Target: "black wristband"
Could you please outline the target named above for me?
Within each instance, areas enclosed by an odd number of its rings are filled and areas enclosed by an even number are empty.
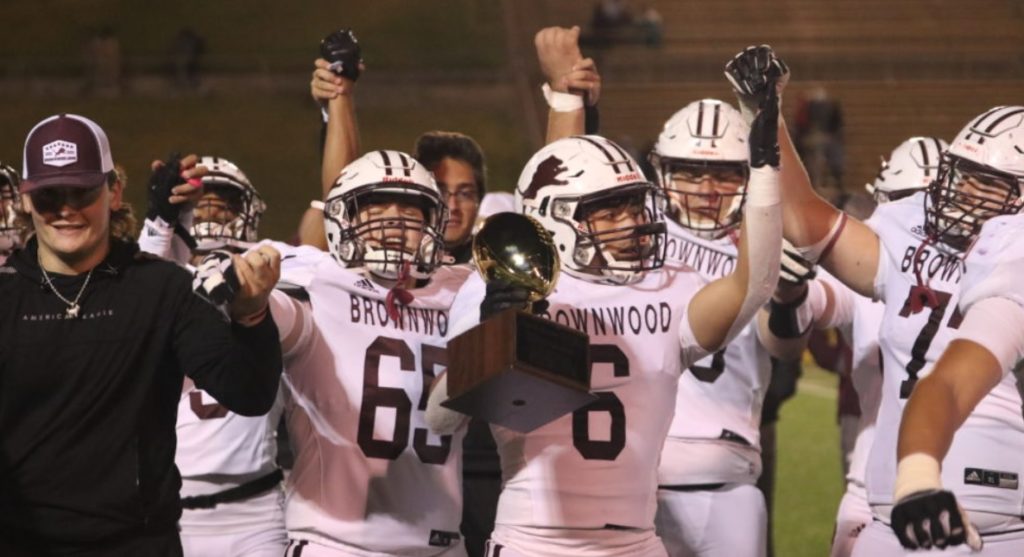
[[[811,329],[810,323],[806,329],[800,332],[797,310],[807,299],[809,292],[809,288],[805,288],[802,294],[795,300],[784,303],[778,302],[773,298],[769,304],[769,310],[768,327],[772,334],[781,339],[793,339],[802,337]]]

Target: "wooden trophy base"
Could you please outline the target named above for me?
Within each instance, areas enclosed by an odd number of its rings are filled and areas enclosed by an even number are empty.
[[[448,358],[448,385],[449,399],[442,405],[472,417],[519,432],[526,433],[594,401],[597,397],[589,392],[590,379],[589,339],[586,334],[533,315],[511,309],[500,313],[449,341],[447,348]]]

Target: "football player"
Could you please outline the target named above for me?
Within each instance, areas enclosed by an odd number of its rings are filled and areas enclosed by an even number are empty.
[[[284,527],[282,475],[276,464],[277,449],[276,430],[282,411],[280,400],[264,416],[246,417],[229,411],[186,377],[178,407],[176,428],[178,441],[174,460],[182,476],[181,490],[183,511],[179,524],[184,554],[189,557],[222,556],[281,556],[287,541]],[[203,156],[198,164],[207,170],[198,188],[188,184],[178,186],[177,193],[169,203],[151,203],[140,241],[141,249],[175,260],[181,265],[192,268],[214,249],[242,253],[255,245],[260,218],[267,207],[250,181],[237,165],[221,157]]]
[[[543,315],[589,334],[591,344],[592,386],[600,400],[525,434],[492,425],[502,459],[504,483],[489,555],[519,556],[588,555],[667,555],[654,530],[656,466],[673,411],[679,376],[685,367],[740,333],[757,307],[766,300],[778,269],[774,252],[780,244],[774,163],[775,103],[768,101],[753,141],[753,175],[746,230],[735,272],[709,284],[689,268],[672,266],[661,271],[665,246],[662,191],[643,177],[636,162],[619,145],[599,136],[575,136],[553,142],[530,158],[518,182],[515,201],[522,212],[539,220],[553,235],[564,271]],[[496,291],[474,275],[460,294],[453,335],[512,303],[509,296],[497,298]],[[431,404],[436,428],[453,427],[458,419],[443,419],[453,413]],[[430,401],[445,400],[446,381],[441,380]]]
[[[770,358],[758,342],[754,327],[748,326],[727,346],[691,366],[680,378],[674,416],[658,469],[658,499],[657,530],[670,554],[702,556],[766,555],[766,500],[755,484],[761,472],[759,430],[761,407],[771,372]],[[738,252],[737,244],[749,172],[749,126],[737,109],[719,100],[705,99],[691,103],[674,114],[665,124],[652,151],[651,160],[662,188],[667,193],[667,260],[693,268],[708,282],[729,275],[734,269]]]
[[[945,489],[941,464],[948,454],[958,429],[967,421],[980,417],[977,411],[986,400],[1000,403],[1006,412],[984,415],[995,438],[1006,440],[1009,448],[1019,450],[1022,427],[1017,401],[999,394],[1008,387],[1019,387],[1019,363],[1024,357],[1024,309],[1019,274],[1024,263],[1019,243],[1024,227],[1024,216],[996,217],[985,224],[978,240],[968,254],[960,307],[965,314],[961,326],[930,374],[919,382],[907,403],[900,429],[898,449],[897,502],[892,513],[893,529],[904,546],[912,549],[966,545],[974,549],[980,548],[981,539],[971,520],[977,520],[976,513],[967,513],[952,492]],[[1015,555],[1021,551],[1020,515],[1007,517],[1001,526],[1002,536],[990,536],[985,542],[983,555]],[[993,489],[1008,488],[1016,476],[1006,471],[994,477],[978,472],[982,481]],[[961,546],[958,553],[967,553]]]
[[[831,557],[850,557],[859,533],[873,521],[865,490],[865,470],[879,406],[882,375],[878,336],[884,305],[854,292],[825,271],[809,282],[812,272],[795,252],[789,250],[783,257],[783,278],[770,305],[770,312],[760,324],[759,334],[773,356],[788,359],[801,356],[812,329],[837,328],[852,348],[851,379],[860,411],[853,432],[852,450],[844,457],[849,461],[846,488],[837,513],[831,552]],[[897,146],[887,160],[883,160],[878,176],[867,188],[879,206],[923,191],[935,179],[943,151],[949,146],[943,139],[932,137],[912,137]]]
[[[23,245],[23,232],[22,227],[18,225],[18,214],[21,210],[20,196],[17,191],[21,181],[18,171],[9,165],[0,162],[0,265],[5,262],[9,254]]]
[[[344,168],[327,197],[324,214],[330,253],[309,247],[287,249],[282,281],[290,284],[290,296],[278,290],[271,299],[271,309],[280,327],[285,363],[285,416],[295,453],[295,465],[287,481],[286,521],[290,540],[287,556],[464,556],[459,529],[461,517],[461,433],[439,436],[427,430],[424,418],[429,385],[445,363],[445,337],[450,327],[449,306],[469,271],[467,266],[441,266],[447,212],[440,192],[429,172],[410,155],[394,150],[371,151]]]
[[[971,120],[957,136],[944,155],[939,174],[926,191],[879,207],[867,225],[846,216],[815,194],[784,132],[779,133],[783,152],[782,175],[785,234],[806,260],[818,262],[853,291],[886,303],[878,337],[885,370],[874,440],[866,468],[867,498],[876,519],[859,535],[853,556],[902,555],[905,551],[889,525],[893,503],[908,493],[896,481],[896,440],[902,410],[918,379],[927,374],[962,322],[962,314],[957,310],[963,267],[962,255],[987,219],[1018,212],[1022,204],[1019,180],[1024,156],[1017,144],[1024,121],[1024,107],[996,107]],[[1023,491],[1016,481],[986,482],[985,477],[1016,479],[1024,466],[1019,456],[1024,448],[1024,436],[992,435],[988,417],[1006,411],[1004,400],[1015,401],[1015,416],[1006,418],[1020,421],[1020,394],[1013,383],[1003,384],[979,404],[960,430],[944,462],[943,484],[953,491],[978,524],[983,536],[996,533],[1012,554],[1024,553],[1024,540],[1011,540],[1014,518],[1019,516]],[[740,95],[751,98],[765,91],[765,68],[785,68],[768,47],[752,47],[736,57],[726,68]]]

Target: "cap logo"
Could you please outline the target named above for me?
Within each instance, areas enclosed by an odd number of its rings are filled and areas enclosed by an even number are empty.
[[[78,161],[77,152],[77,144],[62,140],[58,140],[47,144],[42,147],[43,156],[42,160],[43,164],[50,166],[61,167],[76,163]]]

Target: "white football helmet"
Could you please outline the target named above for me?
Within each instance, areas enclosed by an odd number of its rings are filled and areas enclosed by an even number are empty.
[[[713,99],[704,99],[691,103],[677,112],[666,122],[650,155],[650,160],[655,169],[660,185],[670,194],[668,215],[679,224],[702,237],[713,239],[723,236],[740,224],[749,173],[749,127],[739,112],[727,103]],[[698,184],[709,177],[712,182],[719,180],[739,183],[739,189],[726,193],[710,190],[705,193],[680,190],[673,180],[688,176],[687,182]]]
[[[1024,106],[1000,106],[987,111],[973,120],[956,136],[943,157],[937,178],[929,188],[925,204],[926,214],[926,229],[930,237],[956,249],[965,250],[986,221],[995,216],[1018,213],[1024,205],[1022,190],[1024,183]]]
[[[937,177],[942,155],[949,145],[946,141],[936,137],[918,137],[909,138],[894,149],[888,160],[882,159],[880,171],[873,182],[864,186],[867,192],[872,195],[878,204],[894,201],[926,189]]]
[[[347,165],[340,173],[326,199],[324,209],[327,239],[331,255],[344,267],[361,267],[384,280],[395,280],[404,275],[426,280],[441,263],[444,251],[444,232],[448,217],[448,210],[432,175],[409,154],[391,150],[377,150],[369,153]],[[396,204],[420,208],[423,220],[400,215],[375,216],[361,213],[369,206]],[[407,238],[410,233],[422,233],[414,248],[409,248]]]
[[[22,236],[22,230],[17,224],[17,218],[21,210],[21,201],[19,192],[20,176],[17,170],[6,164],[0,162],[0,254],[7,254],[23,245]]]
[[[197,251],[202,252],[225,248],[247,249],[248,245],[258,240],[258,228],[260,219],[267,206],[247,177],[237,165],[223,158],[211,156],[203,156],[198,164],[208,168],[208,173],[201,178],[205,195],[211,193],[217,196],[218,200],[200,199],[195,210],[191,234],[197,242]],[[210,206],[220,203],[224,205],[216,209]]]
[[[562,268],[569,274],[590,281],[614,284],[625,284],[639,280],[644,272],[662,267],[665,254],[664,194],[661,190],[646,180],[635,160],[614,142],[595,134],[561,139],[544,147],[529,160],[519,178],[515,194],[517,210],[540,221],[552,234],[560,256]],[[589,216],[606,208],[616,215],[627,215],[619,220],[623,225],[597,231]]]

